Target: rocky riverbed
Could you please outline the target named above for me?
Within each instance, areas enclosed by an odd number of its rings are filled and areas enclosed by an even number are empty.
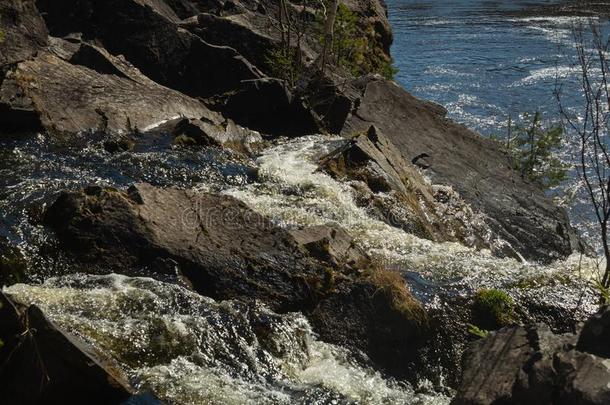
[[[306,32],[299,43],[299,81],[281,80],[267,56],[282,45],[276,0],[215,1],[169,0],[64,1],[3,0],[0,4],[3,38],[0,42],[0,275],[4,287],[0,315],[0,394],[11,403],[120,403],[126,400],[185,404],[230,403],[448,403],[458,390],[457,400],[491,403],[507,391],[479,394],[461,376],[462,352],[474,340],[465,363],[465,377],[480,363],[496,361],[503,353],[484,354],[490,338],[507,335],[507,329],[478,341],[488,331],[523,324],[545,322],[555,334],[571,332],[597,309],[598,296],[589,283],[597,270],[596,261],[582,254],[583,244],[564,213],[535,185],[523,179],[497,144],[446,118],[444,107],[416,98],[380,73],[389,61],[392,36],[383,0],[344,1],[366,46],[357,74],[336,63],[319,70],[321,45],[315,32]],[[316,20],[318,3],[288,2],[290,12]],[[604,387],[592,383],[583,395],[593,403],[604,403]],[[578,351],[598,356],[587,361],[599,368],[607,353],[578,346]]]

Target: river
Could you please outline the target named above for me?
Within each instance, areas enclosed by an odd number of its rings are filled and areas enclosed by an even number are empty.
[[[49,255],[56,242],[53,234],[32,219],[63,189],[74,189],[93,183],[122,188],[136,182],[148,182],[160,187],[171,185],[232,195],[286,228],[336,222],[352,232],[357,244],[381,262],[393,264],[409,280],[414,293],[428,308],[441,305],[436,291],[441,288],[463,294],[482,288],[501,288],[518,300],[535,300],[567,311],[579,308],[586,314],[595,307],[592,297],[582,300],[583,279],[578,256],[546,266],[503,259],[454,243],[435,243],[382,223],[356,204],[351,186],[317,170],[318,157],[337,147],[337,139],[319,135],[278,141],[250,160],[215,148],[199,150],[172,147],[164,135],[141,144],[132,152],[109,154],[103,150],[103,139],[84,133],[68,145],[57,145],[43,135],[0,140],[0,236],[18,246],[30,264],[22,282],[4,289],[18,301],[38,304],[52,320],[110,356],[137,388],[149,390],[170,403],[185,404],[231,403],[374,404],[447,404],[447,392],[424,381],[418,387],[394,380],[366,365],[360,364],[349,350],[319,341],[302,313],[275,314],[261,305],[250,306],[240,301],[215,302],[176,285],[139,277],[82,274],[61,256]],[[516,17],[506,14],[526,2],[453,1],[435,1],[387,0],[396,39],[393,50],[399,72],[396,79],[416,95],[444,104],[453,118],[487,135],[501,131],[509,112],[518,113],[539,108],[551,115],[556,107],[553,96],[556,72],[564,72],[567,80],[575,77],[560,47],[568,45],[573,18]],[[281,350],[271,350],[256,338],[251,325],[263,317],[272,325],[268,340]],[[425,282],[426,289],[412,280],[414,275]]]
[[[587,19],[583,17],[559,16],[547,15],[543,12],[525,16],[519,12],[532,7],[560,3],[556,1],[509,1],[460,0],[450,1],[386,0],[394,35],[393,53],[396,67],[400,70],[395,79],[417,96],[436,101],[447,108],[450,117],[486,135],[505,133],[509,113],[513,118],[522,113],[540,111],[548,121],[560,119],[555,92],[557,82],[567,88],[568,96],[574,96],[579,73],[574,63],[572,28]],[[607,18],[601,22],[607,27]]]

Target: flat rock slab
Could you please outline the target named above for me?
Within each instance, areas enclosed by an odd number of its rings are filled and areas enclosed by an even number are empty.
[[[41,128],[57,134],[72,134],[88,130],[98,130],[114,132],[130,132],[136,130],[144,131],[167,120],[183,116],[195,118],[215,116],[205,106],[196,100],[150,81],[132,67],[125,69],[126,62],[113,57],[101,50],[96,50],[99,61],[105,61],[106,66],[99,62],[89,67],[82,64],[73,64],[51,53],[41,52],[37,57],[20,63],[8,73],[0,88],[0,108],[8,109],[7,118],[15,119],[14,113],[24,114],[23,122],[13,122],[14,125],[31,128],[35,122]],[[108,74],[104,71],[94,70],[98,65],[106,69],[112,67],[123,74]]]

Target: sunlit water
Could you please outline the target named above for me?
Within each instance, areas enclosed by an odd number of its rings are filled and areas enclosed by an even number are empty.
[[[421,393],[417,394],[409,386],[386,379],[371,369],[358,365],[347,350],[318,341],[303,315],[295,313],[280,316],[259,305],[231,301],[217,302],[177,286],[145,278],[130,278],[118,275],[98,276],[73,275],[47,281],[39,286],[15,285],[4,290],[17,300],[38,305],[61,327],[83,338],[114,359],[134,384],[142,390],[152,391],[162,399],[181,404],[446,404],[449,398]]]
[[[572,117],[583,116],[584,102],[580,88],[581,69],[577,62],[573,30],[592,21],[599,23],[605,36],[610,35],[610,23],[607,17],[598,17],[556,16],[543,13],[532,14],[528,12],[535,6],[561,4],[558,0],[515,1],[458,0],[454,1],[430,0],[386,0],[394,35],[392,51],[399,72],[395,78],[416,96],[435,101],[447,108],[449,117],[487,136],[493,135],[501,138],[506,137],[509,117],[518,124],[524,113],[540,112],[546,125],[559,124],[561,120],[559,104]],[[588,243],[597,250],[601,248],[598,226],[589,201],[576,170],[570,170],[568,181],[549,193],[559,197],[567,209],[573,222]],[[555,152],[567,163],[579,162],[576,138],[568,131],[561,149]]]
[[[572,30],[576,26],[587,21],[584,17],[530,16],[519,16],[519,11],[538,5],[559,4],[559,1],[546,0],[530,1],[507,1],[459,0],[450,2],[439,0],[386,0],[394,35],[393,55],[399,72],[396,79],[417,96],[438,102],[448,109],[450,117],[486,135],[505,135],[509,113],[515,121],[521,113],[541,111],[546,119],[559,121],[559,110],[554,92],[558,84],[563,86],[567,108],[577,104],[579,70],[575,65]],[[598,20],[608,29],[607,18]]]
[[[139,181],[226,193],[236,197],[284,228],[332,223],[342,225],[375,260],[402,273],[417,297],[428,307],[438,306],[441,293],[468,295],[483,287],[503,288],[516,299],[568,309],[583,317],[595,308],[595,297],[589,281],[597,276],[595,261],[577,256],[547,266],[494,257],[489,251],[480,251],[455,243],[438,243],[422,239],[380,221],[356,204],[351,184],[335,180],[317,168],[317,158],[341,144],[339,139],[317,136],[279,142],[251,160],[216,149],[184,149],[171,147],[166,137],[142,140],[134,152],[109,154],[103,150],[102,141],[84,135],[80,142],[59,147],[42,136],[0,141],[0,235],[19,245],[31,261],[30,284],[17,284],[4,290],[20,301],[40,305],[51,319],[113,358],[135,386],[176,404],[299,404],[446,404],[450,398],[430,391],[425,381],[417,387],[397,382],[356,361],[347,349],[320,342],[301,313],[277,315],[261,305],[247,305],[238,301],[217,302],[174,285],[144,278],[73,274],[75,270],[62,261],[52,262],[39,248],[54,243],[54,236],[35,222],[37,213],[63,189],[74,189],[93,183],[123,188]],[[556,77],[571,79],[574,73],[559,47],[565,45],[573,19],[508,17],[499,7],[519,8],[521,2],[459,1],[455,2],[388,0],[395,36],[394,54],[400,71],[397,79],[417,95],[444,103],[453,118],[487,134],[500,132],[509,112],[518,113],[539,107],[551,114],[554,107],[553,88]]]

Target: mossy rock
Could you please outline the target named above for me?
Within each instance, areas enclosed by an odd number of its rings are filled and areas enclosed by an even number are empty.
[[[472,309],[472,314],[473,324],[480,328],[487,330],[494,330],[511,324],[515,322],[514,305],[513,299],[504,291],[493,289],[483,289],[476,292],[474,297],[474,301]]]

